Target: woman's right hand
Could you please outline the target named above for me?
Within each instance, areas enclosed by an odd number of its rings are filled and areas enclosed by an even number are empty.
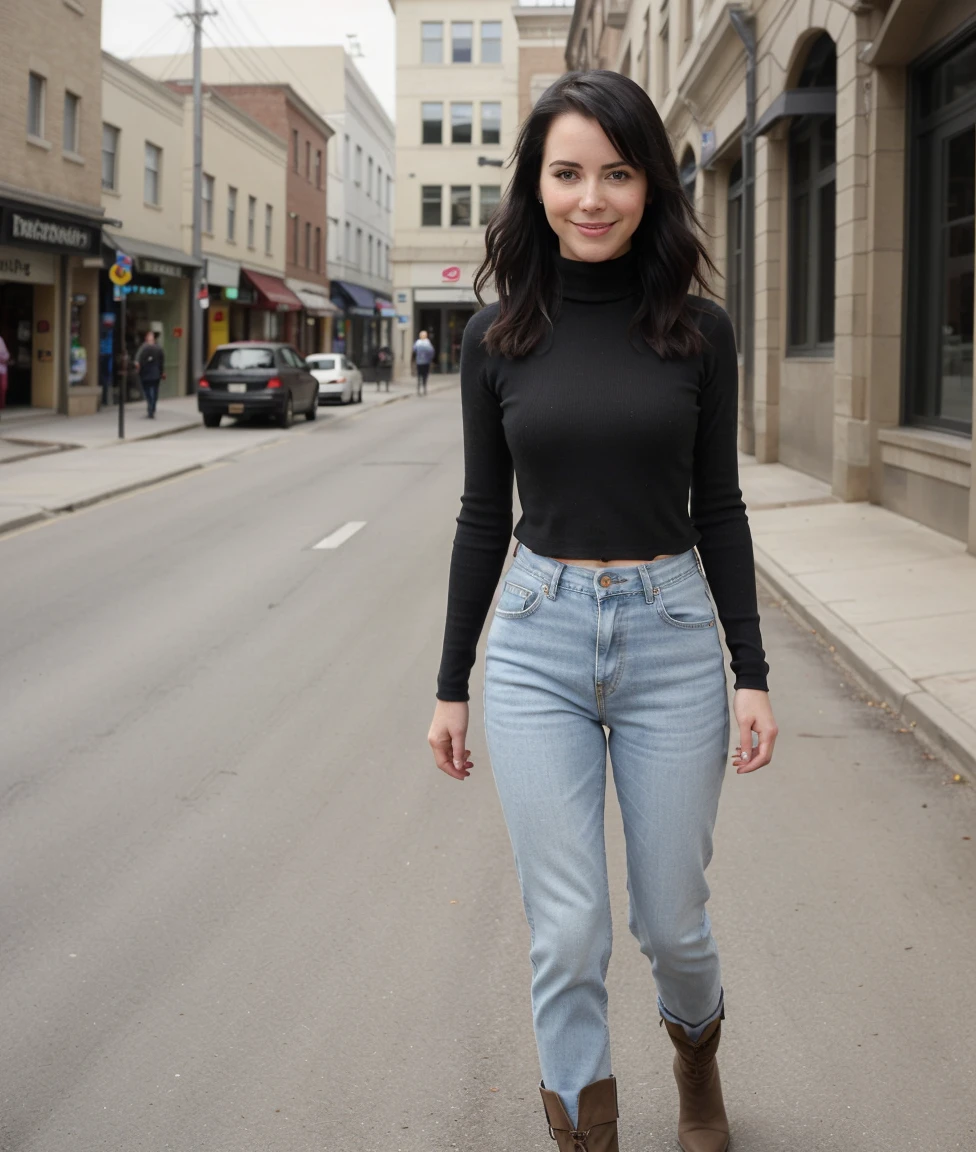
[[[469,719],[469,707],[467,702],[438,700],[428,736],[428,740],[438,768],[454,779],[463,780],[467,778],[473,765],[468,758],[470,752],[465,747],[465,743]]]

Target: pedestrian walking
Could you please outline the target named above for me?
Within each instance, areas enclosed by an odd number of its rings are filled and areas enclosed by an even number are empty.
[[[10,356],[9,350],[1,334],[0,337],[0,413],[6,406],[6,400],[8,388],[8,376]]]
[[[145,332],[144,342],[137,351],[136,360],[140,381],[147,403],[147,417],[154,420],[157,405],[161,380],[165,378],[165,361],[163,348],[156,343],[155,334],[152,330]]]
[[[711,268],[661,120],[645,91],[621,74],[596,71],[563,76],[538,101],[517,138],[514,176],[486,235],[486,256],[475,280],[477,294],[493,283],[499,297],[464,328],[461,359],[465,476],[451,565],[443,652],[429,740],[438,767],[458,781],[469,777],[469,673],[512,535],[512,484],[516,476],[523,515],[513,530],[517,542],[487,636],[484,705],[486,742],[513,849],[531,936],[531,992],[546,1121],[561,1152],[617,1152],[617,1098],[611,1063],[605,980],[611,949],[611,920],[603,828],[607,752],[623,817],[632,931],[652,966],[660,1018],[675,1048],[679,1143],[685,1152],[723,1152],[729,1135],[716,1058],[726,1006],[718,956],[706,908],[713,830],[729,747],[730,715],[716,610],[730,650],[738,744],[732,763],[741,774],[769,763],[777,732],[768,697],[751,536],[737,474],[737,355],[728,314],[702,294]]]
[[[418,395],[427,393],[427,382],[431,364],[436,356],[435,349],[429,338],[426,330],[420,330],[417,341],[413,344],[413,357],[416,363],[417,375],[417,387]]]

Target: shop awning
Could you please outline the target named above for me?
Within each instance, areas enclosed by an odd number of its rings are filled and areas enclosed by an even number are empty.
[[[301,311],[304,305],[295,293],[290,290],[281,278],[265,273],[243,268],[243,274],[257,292],[259,303],[267,309],[277,312],[288,312]]]
[[[339,280],[332,280],[333,300],[350,314],[373,317],[376,313],[375,308],[376,295],[369,289],[352,283]]]
[[[285,284],[300,300],[307,314],[321,317],[338,315],[341,311],[331,300],[325,290],[318,286],[291,279],[286,279]]]
[[[375,300],[375,307],[377,314],[384,318],[394,318],[397,314],[396,309],[392,302],[381,297],[377,296]]]
[[[208,284],[224,288],[238,288],[241,271],[241,266],[239,262],[211,256],[206,256],[205,261],[205,278]]]
[[[186,276],[192,269],[202,267],[203,262],[180,250],[117,234],[104,228],[103,233],[103,245],[109,249],[114,257],[114,251],[119,250],[136,258],[136,271],[150,274]]]

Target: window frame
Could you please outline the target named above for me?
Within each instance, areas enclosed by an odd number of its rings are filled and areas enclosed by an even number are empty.
[[[248,200],[247,235],[247,246],[249,250],[255,250],[257,205],[258,201],[255,196],[249,195]]]
[[[484,146],[497,146],[501,144],[502,124],[502,101],[482,101],[480,106],[481,134],[481,144]],[[497,140],[486,140],[486,134],[485,111],[488,108],[497,108],[498,112],[497,119]]]
[[[226,215],[227,229],[227,242],[236,244],[237,201],[238,197],[238,189],[234,186],[228,185],[227,198],[227,211]]]
[[[265,203],[265,219],[264,223],[265,231],[265,254],[271,257],[273,250],[273,205]]]
[[[787,308],[786,357],[830,358],[834,355],[835,338],[833,314],[830,319],[830,340],[820,339],[823,317],[820,312],[825,262],[829,267],[829,273],[833,278],[834,260],[822,261],[821,192],[832,185],[836,203],[836,148],[833,162],[820,168],[821,127],[833,121],[836,140],[836,117],[832,116],[796,117],[789,129],[787,148],[788,187],[787,192],[788,228],[787,233]],[[794,336],[800,304],[797,296],[794,275],[802,271],[805,282],[803,308],[804,340],[796,340]],[[807,200],[805,213],[806,253],[799,252],[798,212],[797,204],[804,196]],[[800,183],[795,175],[800,146],[809,146],[807,178]],[[830,237],[834,241],[836,228],[829,228]],[[835,291],[831,294],[832,306],[836,296]]]
[[[480,28],[479,47],[480,54],[478,63],[490,65],[499,65],[503,63],[503,30],[502,21],[494,20],[482,20]],[[497,44],[498,50],[498,59],[485,59],[485,44]],[[490,27],[497,27],[498,31],[497,37],[486,37],[485,30]]]
[[[729,170],[726,198],[726,251],[725,308],[732,322],[737,344],[741,346],[743,337],[742,326],[742,286],[742,260],[744,249],[744,196],[745,186],[741,156]],[[734,236],[732,226],[733,212],[737,222]]]
[[[444,144],[444,101],[421,101],[421,146],[437,146]],[[436,108],[439,110],[437,119],[427,118],[427,110]],[[432,130],[431,135],[437,135],[437,139],[427,139],[428,131],[428,125],[436,125],[436,133]]]
[[[30,70],[28,75],[27,134],[29,139],[45,141],[47,103],[47,78],[40,73]]]
[[[143,189],[144,205],[157,208],[161,206],[162,200],[162,174],[163,150],[161,146],[156,145],[148,140],[144,140],[144,185]],[[147,194],[150,175],[155,179],[155,198],[151,200]],[[155,167],[151,167],[149,162],[151,153],[155,156]]]
[[[474,20],[451,20],[451,64],[474,64]],[[464,28],[470,29],[467,41],[468,60],[458,59],[458,44],[464,45],[463,39],[459,39],[455,29]]]
[[[479,185],[478,208],[478,227],[485,227],[489,222],[491,215],[498,207],[501,201],[502,188],[500,184],[496,185]],[[490,210],[486,215],[485,208],[486,206],[484,194],[487,190],[492,190],[497,191],[497,197],[492,204],[490,200]]]
[[[472,145],[474,138],[474,102],[469,100],[463,101],[450,101],[451,134],[450,141],[451,145]],[[469,109],[468,121],[460,121],[456,119],[455,109]],[[457,129],[464,127],[466,122],[469,135],[468,140],[457,139]]]
[[[942,325],[947,255],[938,262],[933,240],[937,235],[942,243],[946,228],[945,211],[950,176],[945,169],[945,144],[976,126],[976,89],[930,110],[924,107],[923,88],[947,63],[974,46],[973,32],[922,55],[907,71],[907,127],[905,209],[906,239],[903,302],[903,362],[901,400],[902,425],[970,438],[974,431],[972,422],[940,414],[943,372],[937,367],[941,350],[938,338]],[[976,337],[974,333],[973,385],[976,389]],[[966,217],[955,217],[957,224]]]
[[[76,157],[81,154],[81,97],[67,88],[64,94],[62,130],[62,152]],[[71,117],[72,139],[68,140],[69,108],[71,109]]]
[[[102,127],[101,170],[102,190],[117,193],[119,189],[119,178],[118,157],[121,134],[121,129],[103,120]],[[111,158],[112,169],[111,178],[111,183],[107,184],[105,180],[106,166],[106,158],[109,154]],[[113,147],[110,152],[106,148],[106,132],[114,133]]]
[[[471,228],[473,216],[472,185],[450,185],[450,228]],[[467,221],[455,221],[456,204],[463,204],[463,200],[456,198],[456,194],[467,192]]]
[[[421,43],[420,64],[444,64],[444,21],[421,21]],[[427,59],[427,44],[437,45],[436,59]],[[428,37],[424,35],[427,28],[437,28],[440,33],[435,37]]]
[[[421,228],[443,228],[443,216],[444,198],[442,185],[421,185]],[[437,210],[437,223],[425,219],[427,207],[436,204]],[[427,193],[436,192],[436,199]]]

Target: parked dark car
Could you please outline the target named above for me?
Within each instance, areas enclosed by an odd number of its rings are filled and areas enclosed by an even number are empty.
[[[263,416],[273,418],[283,428],[291,427],[296,411],[304,414],[307,420],[316,420],[318,409],[318,383],[297,351],[289,344],[251,341],[222,345],[215,350],[198,385],[198,408],[207,427],[218,427],[223,415],[243,417]]]

